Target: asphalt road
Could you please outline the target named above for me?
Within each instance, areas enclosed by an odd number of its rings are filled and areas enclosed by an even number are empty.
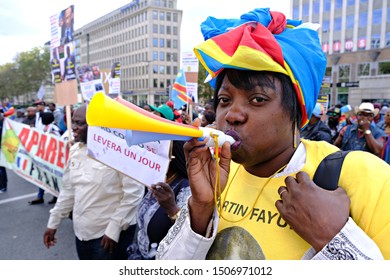
[[[46,203],[53,197],[50,193],[45,193],[45,204],[31,205],[28,202],[36,197],[38,189],[37,187],[17,175],[11,170],[7,169],[8,181],[8,191],[5,193],[0,193],[0,260],[74,260],[78,259],[75,247],[75,239],[73,231],[73,225],[70,219],[63,220],[57,232],[57,245],[48,249],[43,245],[43,234],[46,228],[49,215],[49,211],[54,205]]]

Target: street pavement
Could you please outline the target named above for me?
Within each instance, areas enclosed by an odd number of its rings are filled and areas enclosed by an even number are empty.
[[[75,245],[75,237],[73,231],[73,225],[70,219],[63,220],[56,234],[57,240],[57,244],[49,249],[46,248],[43,243],[43,236],[49,216],[49,210],[55,205],[46,203],[52,199],[51,193],[45,193],[45,204],[31,205],[28,202],[36,197],[38,191],[37,187],[17,175],[11,170],[7,169],[8,181],[8,191],[4,193],[0,193],[0,260],[78,260]]]

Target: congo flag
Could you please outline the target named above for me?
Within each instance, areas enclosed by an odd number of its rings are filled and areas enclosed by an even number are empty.
[[[174,108],[179,108],[186,104],[190,103],[192,101],[190,97],[187,95],[186,84],[186,80],[185,75],[183,69],[181,69],[177,76],[172,88],[172,96],[171,98],[174,103]]]

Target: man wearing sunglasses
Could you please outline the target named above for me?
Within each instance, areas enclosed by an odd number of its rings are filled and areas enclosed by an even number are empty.
[[[327,116],[327,124],[331,131],[331,137],[332,135],[331,143],[335,143],[334,142],[337,138],[339,133],[343,126],[339,122],[339,120],[341,116],[341,112],[339,107],[336,106],[334,107],[329,108],[326,114]]]
[[[374,107],[372,103],[362,102],[357,111],[357,119],[356,123],[349,125],[345,127],[340,131],[339,135],[333,145],[340,147],[343,151],[352,150],[358,150],[367,151],[372,153],[380,157],[385,140],[386,136],[383,131],[376,126],[373,121],[375,115],[374,112],[375,112]]]

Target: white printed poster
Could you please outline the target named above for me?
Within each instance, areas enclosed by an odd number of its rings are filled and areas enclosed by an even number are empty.
[[[128,146],[125,139],[126,131],[119,129],[97,127],[89,126],[88,131],[88,155],[97,160],[123,173],[147,186],[159,182],[164,182],[165,180],[170,160],[169,154],[171,141],[167,140],[150,142],[138,145]]]

